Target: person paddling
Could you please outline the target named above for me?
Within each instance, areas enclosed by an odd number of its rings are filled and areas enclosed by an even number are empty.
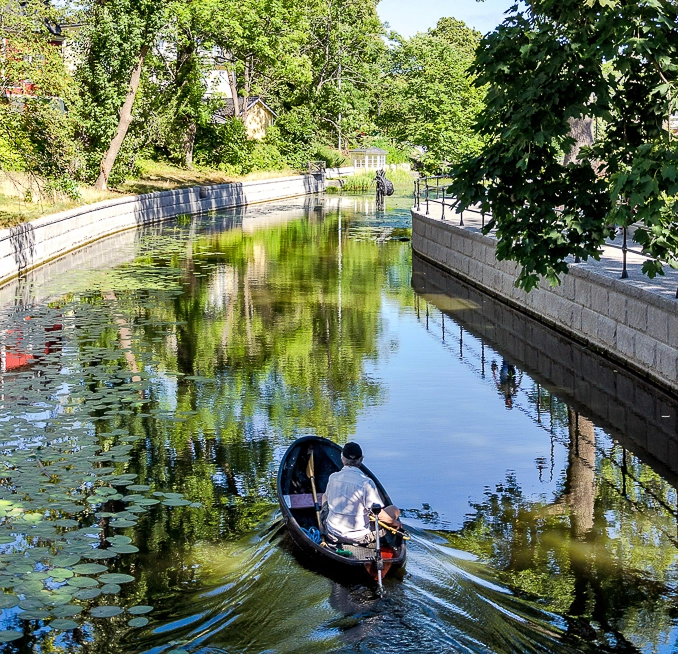
[[[359,467],[363,461],[362,449],[358,443],[348,442],[342,450],[341,458],[344,467],[339,471],[330,475],[326,489],[323,510],[326,533],[329,539],[352,542],[363,545],[374,542],[376,538],[374,527],[375,523],[370,521],[370,509],[373,504],[381,505],[382,501],[376,486],[372,480],[361,471]],[[397,507],[390,505],[382,509],[378,517],[379,521],[396,529],[401,528],[400,511]]]

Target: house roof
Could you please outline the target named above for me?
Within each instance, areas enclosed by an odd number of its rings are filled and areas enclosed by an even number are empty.
[[[366,147],[362,148],[359,148],[348,151],[352,154],[360,154],[381,155],[387,155],[388,153],[387,151],[376,147]]]
[[[222,105],[214,113],[212,117],[213,122],[220,124],[225,123],[227,118],[232,118],[235,114],[235,104],[232,98],[227,98],[222,100]],[[275,117],[277,117],[277,115],[260,97],[256,96],[247,98],[247,111],[257,104],[260,104]],[[245,98],[238,98],[240,111],[242,112],[245,106]]]

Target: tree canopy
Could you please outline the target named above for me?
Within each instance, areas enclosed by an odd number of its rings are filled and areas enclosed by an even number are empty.
[[[472,86],[468,72],[480,35],[453,18],[442,19],[436,28],[408,39],[388,34],[377,13],[375,0],[314,0],[304,5],[287,0],[244,1],[224,0],[183,0],[131,2],[63,1],[57,10],[40,0],[29,0],[9,12],[2,29],[12,48],[25,54],[40,51],[42,67],[28,55],[2,68],[4,89],[29,80],[32,111],[17,112],[5,104],[0,149],[3,171],[13,166],[76,190],[78,182],[115,186],[136,174],[139,159],[166,161],[188,168],[202,166],[237,175],[260,169],[304,168],[309,160],[323,159],[331,165],[340,165],[351,147],[373,144],[388,148],[393,162],[408,162],[414,146],[421,146],[423,167],[429,171],[479,151],[481,140],[473,133],[473,122],[482,105],[484,91]],[[244,98],[261,97],[277,114],[276,123],[261,141],[249,138],[245,125],[249,106]],[[47,26],[65,26],[57,41]],[[55,109],[41,99],[56,97],[61,105]]]
[[[440,167],[458,163],[463,156],[478,154],[482,141],[472,128],[483,105],[484,89],[474,86],[469,72],[481,35],[461,22],[451,18],[442,18],[435,28],[407,39],[395,34],[387,58],[388,64],[379,106],[377,121],[384,131],[400,142],[406,142],[426,149],[421,159],[424,169],[435,171]]]
[[[493,216],[486,229],[497,229],[499,259],[513,259],[523,268],[516,283],[529,290],[544,276],[554,285],[568,269],[566,257],[598,258],[604,242],[614,227],[640,223],[634,237],[649,257],[643,271],[650,275],[661,274],[664,262],[678,268],[678,233],[675,228],[675,197],[678,193],[678,153],[669,131],[669,114],[675,109],[678,36],[678,7],[667,0],[534,0],[523,7],[515,4],[505,22],[482,40],[474,68],[477,84],[487,86],[487,102],[476,127],[486,143],[478,157],[468,157],[456,169],[451,191],[457,194],[465,207],[479,202]],[[564,157],[575,145],[571,123],[590,117],[599,128],[595,144],[581,149],[576,158]]]

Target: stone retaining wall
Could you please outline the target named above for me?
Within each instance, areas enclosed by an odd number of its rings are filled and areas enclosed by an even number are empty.
[[[648,381],[639,378],[613,362],[509,306],[414,255],[412,267],[412,284],[416,292],[444,312],[458,325],[496,351],[500,356],[527,373],[537,383],[567,402],[575,411],[601,427],[620,444],[647,463],[661,476],[675,484],[678,480],[678,398],[670,393],[662,391]],[[550,419],[546,410],[544,420]]]
[[[10,229],[0,230],[0,286],[18,275],[101,238],[125,230],[157,223],[184,214],[197,214],[267,201],[321,192],[325,189],[323,175],[300,176],[181,189],[106,201],[43,217]]]
[[[529,293],[514,287],[519,270],[514,262],[496,261],[496,241],[492,238],[413,211],[412,248],[422,257],[577,340],[594,347],[640,374],[678,393],[678,301],[671,300],[592,271],[572,266],[560,286],[553,288],[545,282]]]

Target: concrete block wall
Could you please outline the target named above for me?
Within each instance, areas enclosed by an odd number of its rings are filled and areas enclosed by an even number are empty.
[[[160,222],[184,214],[197,214],[261,202],[317,193],[324,190],[324,178],[320,175],[305,175],[247,182],[180,189],[107,201],[51,215],[8,229],[0,230],[0,286],[21,274],[89,243],[118,232]]]
[[[496,241],[489,237],[425,215],[413,210],[412,249],[422,257],[575,339],[597,349],[638,373],[678,393],[678,301],[673,301],[607,276],[573,266],[561,285],[553,288],[545,282],[529,293],[514,287],[519,268],[512,262],[496,260]]]
[[[447,314],[455,323],[493,349],[496,353],[527,373],[533,380],[568,403],[576,412],[593,421],[624,447],[651,465],[660,475],[674,483],[678,482],[678,397],[658,388],[647,380],[640,378],[603,356],[531,318],[522,311],[492,297],[415,255],[412,264],[412,285],[417,292]],[[445,307],[444,297],[456,298],[456,302]],[[492,357],[488,351],[486,365],[489,374]],[[544,421],[549,419],[546,411]]]

